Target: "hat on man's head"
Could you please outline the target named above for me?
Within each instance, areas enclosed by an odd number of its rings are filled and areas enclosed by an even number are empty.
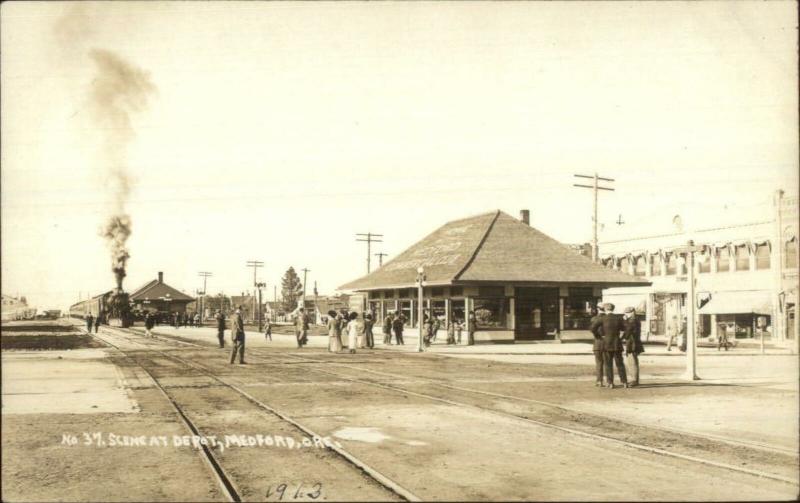
[[[613,311],[615,307],[613,303],[604,303],[603,305],[603,309],[606,311]]]
[[[635,311],[633,307],[627,307],[624,309],[624,313],[634,313],[634,311]]]

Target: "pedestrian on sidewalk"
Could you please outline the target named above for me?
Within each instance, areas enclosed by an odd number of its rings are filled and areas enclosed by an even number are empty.
[[[677,335],[679,330],[678,325],[677,316],[673,315],[670,323],[668,323],[666,331],[668,340],[667,351],[671,351],[672,346],[675,345]]]
[[[350,313],[348,327],[348,345],[349,353],[353,354],[356,353],[356,347],[358,346],[359,340],[363,340],[364,334],[364,326],[363,321],[359,319],[358,314],[356,311]]]
[[[475,338],[474,338],[476,330],[476,317],[474,311],[470,311],[468,317],[468,339],[467,344],[471,346],[475,344]]]
[[[724,327],[718,327],[718,344],[717,348],[718,352],[723,345],[726,351],[728,351],[729,342],[727,333],[727,329]]]
[[[593,350],[595,365],[596,387],[603,387],[604,365],[604,350],[602,326],[602,319],[604,315],[602,304],[598,304],[590,321],[590,330],[594,336]]]
[[[364,317],[365,333],[365,341],[366,347],[371,349],[374,348],[374,336],[373,332],[374,320],[372,314],[368,313]]]
[[[233,346],[230,360],[230,364],[233,364],[238,352],[239,358],[239,364],[245,364],[244,358],[245,350],[245,340],[244,321],[241,314],[242,306],[238,306],[233,316],[231,329]]]
[[[297,344],[297,348],[302,348],[307,342],[307,332],[309,328],[309,323],[308,318],[305,313],[305,309],[301,306],[295,314],[294,321]]]
[[[680,345],[679,350],[686,353],[687,345],[687,320],[685,316],[682,319],[680,331]]]
[[[396,313],[392,322],[392,328],[394,332],[395,336],[395,340],[397,345],[404,345],[403,335],[404,327],[404,320],[401,313]]]
[[[102,318],[102,314],[103,313],[99,312],[94,322],[94,327],[95,333],[98,333],[100,324],[101,324]]]
[[[341,318],[333,309],[328,312],[328,319],[327,324],[329,339],[329,352],[337,353],[342,350],[341,331],[340,325],[341,323]]]
[[[438,317],[434,315],[432,315],[431,328],[431,339],[430,339],[432,342],[436,340],[438,332],[441,326],[441,323]]]
[[[627,356],[627,368],[630,378],[628,382],[630,386],[639,386],[639,374],[640,370],[638,357],[644,350],[641,340],[641,327],[640,322],[636,319],[634,307],[627,307],[624,312],[623,319],[623,323],[624,329],[623,338],[625,346],[625,352]]]
[[[268,316],[265,320],[265,341],[267,340],[272,341],[271,321],[269,317]]]
[[[197,327],[201,327],[202,323],[201,322],[201,317],[199,313],[196,313],[194,317],[194,326]]]
[[[217,327],[217,335],[219,343],[219,348],[224,348],[224,333],[226,326],[225,314],[218,309],[215,314],[215,319]]]
[[[392,323],[393,319],[391,310],[389,311],[383,321],[383,326],[382,328],[384,337],[383,341],[384,345],[390,345],[392,336]]]
[[[145,321],[144,319],[145,327],[145,337],[153,337],[152,330],[154,326],[155,322],[155,317],[149,311],[145,316]]]
[[[463,324],[461,320],[456,318],[455,323],[455,329],[457,338],[456,340],[456,344],[460,345],[461,344],[462,336]]]
[[[87,330],[88,333],[91,334],[93,326],[94,318],[91,312],[86,315],[85,319]]]
[[[427,316],[425,316],[423,324],[423,338],[424,346],[428,348],[431,344],[432,334],[432,323],[431,319]]]
[[[447,344],[450,345],[455,344],[455,326],[454,328],[455,323],[452,319],[447,327]]]

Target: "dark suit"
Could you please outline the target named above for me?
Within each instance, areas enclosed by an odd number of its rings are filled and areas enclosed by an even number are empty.
[[[603,378],[604,359],[602,325],[603,314],[596,314],[590,321],[590,330],[594,336],[593,351],[595,359],[596,373],[596,382],[602,384]]]
[[[244,363],[245,343],[244,321],[240,313],[236,312],[232,318],[232,325],[231,327],[233,347],[231,355],[230,363],[234,363],[237,353],[239,354],[239,363]]]
[[[617,365],[617,371],[620,379],[623,384],[627,383],[627,377],[622,355],[622,346],[620,334],[624,329],[622,322],[621,316],[611,313],[606,313],[602,318],[603,343],[605,372],[608,385],[613,385],[613,365]]]
[[[628,369],[631,375],[631,384],[638,384],[639,378],[639,366],[638,355],[644,351],[641,339],[641,328],[640,323],[636,320],[635,316],[623,321],[624,331],[623,338],[627,355],[627,363]]]

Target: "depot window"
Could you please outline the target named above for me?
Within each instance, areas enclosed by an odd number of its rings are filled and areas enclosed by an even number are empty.
[[[785,259],[785,266],[788,270],[788,268],[797,268],[797,258],[798,248],[797,243],[798,243],[797,239],[793,239],[785,243],[784,253]]]
[[[479,297],[474,299],[473,308],[476,320],[476,328],[481,329],[502,329],[506,327],[506,299],[503,297]]]
[[[593,295],[593,288],[570,287],[568,291],[568,296],[565,300],[564,311],[564,328],[567,330],[580,329],[588,329],[592,315],[592,310],[601,299]]]

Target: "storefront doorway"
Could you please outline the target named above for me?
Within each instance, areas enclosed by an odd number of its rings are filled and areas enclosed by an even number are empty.
[[[515,288],[515,340],[541,340],[554,338],[559,325],[559,300],[557,288]]]

